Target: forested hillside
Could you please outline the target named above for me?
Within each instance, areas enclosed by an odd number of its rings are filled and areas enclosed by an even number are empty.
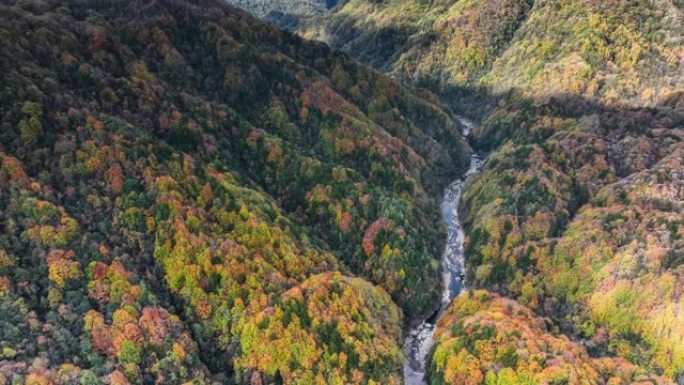
[[[288,16],[293,17],[306,17],[323,14],[333,7],[337,4],[337,0],[280,0],[276,1],[268,0],[226,0],[230,3],[247,10],[257,16],[269,18],[276,17],[284,17]]]
[[[469,144],[488,155],[481,172],[466,184],[458,217],[465,228],[466,285],[470,288],[440,314],[427,364],[430,384],[684,384],[684,6],[680,0],[349,0],[345,2],[234,0],[242,7],[343,52],[280,30],[218,0],[78,1],[7,0],[0,7],[0,384],[141,384],[146,383],[309,384],[401,384],[405,358],[402,346],[404,328],[433,314],[441,299],[440,259],[445,240],[437,200],[445,186],[465,173],[470,152],[452,110],[479,121]]]
[[[586,0],[474,1],[351,0],[325,17],[303,19],[294,27],[305,36],[319,39],[403,80],[433,89],[454,109],[480,119],[480,128],[474,132],[473,145],[490,154],[483,171],[464,192],[462,210],[467,231],[466,250],[469,283],[514,298],[540,315],[550,317],[561,332],[582,343],[593,357],[617,356],[642,366],[645,370],[684,384],[684,240],[684,167],[682,163],[684,131],[684,9],[680,1],[596,1]],[[480,383],[528,383],[522,380],[501,380],[505,358],[482,357],[487,351],[469,349],[483,375]],[[432,365],[465,358],[460,347],[450,351],[439,337]],[[573,383],[577,377],[569,374],[559,383]],[[528,354],[522,347],[515,354]]]
[[[0,4],[0,112],[0,383],[53,384],[223,383],[268,384],[399,384],[403,357],[400,347],[403,323],[432,312],[439,302],[442,234],[436,200],[441,188],[465,170],[469,151],[448,111],[430,93],[414,91],[317,43],[306,42],[218,1],[159,0],[146,3],[89,0],[72,2],[10,1]]]
[[[682,228],[684,222],[682,144],[684,134],[681,115],[675,110],[615,110],[596,107],[588,115],[564,116],[562,112],[568,101],[545,104],[546,117],[533,107],[524,107],[516,103],[498,110],[485,121],[484,130],[494,134],[512,130],[511,135],[490,158],[482,174],[464,195],[465,222],[471,233],[466,245],[472,280],[478,285],[512,296],[541,313],[554,317],[570,333],[584,340],[593,353],[600,355],[607,353],[623,356],[675,379],[684,370],[683,363],[681,290],[684,283]]]
[[[550,320],[536,317],[532,311],[514,301],[483,291],[471,291],[456,299],[440,319],[435,338],[437,343],[431,363],[431,383],[436,385],[451,384],[475,385],[480,384],[518,384],[522,385],[543,384],[669,384],[667,380],[653,375],[621,358],[595,358],[590,356],[585,348],[554,329]]]
[[[616,103],[653,106],[676,95],[684,86],[684,76],[682,72],[682,38],[684,27],[681,2],[653,0],[643,1],[622,0],[610,1],[575,0],[436,0],[427,2],[415,0],[349,0],[324,16],[305,18],[287,25],[306,37],[327,42],[332,46],[348,52],[362,61],[407,81],[423,85],[444,95],[447,102],[457,109],[479,93],[499,95],[513,89],[526,91],[528,96],[537,99],[550,95],[569,93]]]
[[[473,88],[477,89],[482,76],[488,73],[497,57],[506,50],[516,31],[527,18],[533,6],[533,0],[437,0],[431,1],[409,0],[349,0],[328,14],[312,17],[301,17],[282,24],[308,38],[324,41],[334,47],[345,51],[364,62],[406,81],[430,88],[439,93],[454,107],[464,112],[477,105],[461,108],[465,102],[473,101]]]

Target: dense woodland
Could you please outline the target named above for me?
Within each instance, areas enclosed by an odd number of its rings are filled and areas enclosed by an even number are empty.
[[[309,384],[401,384],[404,328],[432,313],[439,304],[444,236],[437,203],[443,187],[464,173],[470,152],[452,110],[481,121],[469,145],[488,154],[483,171],[467,185],[460,208],[466,231],[467,283],[472,289],[455,300],[440,317],[428,365],[430,384],[684,384],[684,6],[680,0],[349,0],[314,17],[286,17],[287,26],[305,37],[323,40],[345,54],[281,30],[219,1],[158,0],[149,2],[8,0],[0,8],[0,384],[139,384],[146,383]],[[322,7],[316,0],[296,2],[296,7]]]
[[[319,15],[323,14],[329,9],[336,5],[337,0],[281,0],[277,1],[265,0],[227,0],[229,3],[242,8],[259,17],[272,18],[283,18]]]
[[[350,0],[325,17],[303,18],[288,26],[308,37],[324,40],[369,64],[409,82],[433,89],[454,109],[482,121],[471,143],[478,149],[490,153],[483,172],[465,190],[462,207],[467,232],[466,251],[469,283],[514,299],[555,324],[552,334],[562,333],[585,346],[591,357],[620,357],[665,378],[684,383],[684,152],[684,9],[681,1],[582,0],[492,1],[483,0],[433,1],[391,0],[382,1]],[[457,368],[471,355],[483,377],[474,383],[527,383],[500,379],[506,365],[499,358],[483,357],[485,350],[450,347],[441,333],[433,358],[433,381],[460,384],[455,374],[445,375],[448,360]],[[563,368],[567,375],[552,381],[532,370],[533,383],[577,383],[582,378]],[[463,332],[456,325],[464,315],[458,309],[439,324],[456,338]],[[477,323],[494,310],[482,304],[480,314],[470,322]],[[596,377],[591,383],[620,383]],[[517,325],[521,322],[508,315],[498,315]],[[518,348],[516,354],[527,354],[526,349]]]
[[[448,111],[430,93],[414,91],[319,44],[306,42],[218,1],[197,3],[166,0],[143,5],[126,1],[15,1],[0,4],[1,129],[0,134],[0,383],[20,384],[265,383],[308,384],[400,384],[403,357],[400,347],[403,324],[433,311],[440,295],[440,253],[444,239],[436,203],[440,188],[466,168],[469,151]]]
[[[583,346],[554,330],[551,320],[536,317],[531,310],[513,301],[485,291],[475,290],[458,297],[440,319],[435,338],[437,342],[431,362],[431,383],[437,385],[450,384],[523,385],[546,384],[668,384],[667,380],[653,375],[621,358],[593,358]]]

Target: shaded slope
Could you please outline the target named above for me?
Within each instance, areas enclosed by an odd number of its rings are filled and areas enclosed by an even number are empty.
[[[229,3],[242,8],[260,17],[272,17],[278,15],[282,17],[290,16],[291,17],[297,17],[318,15],[323,13],[336,5],[337,0],[281,0],[277,1],[263,0],[228,0]]]
[[[303,377],[324,383],[397,383],[402,358],[399,344],[400,311],[385,292],[411,317],[429,311],[438,300],[440,233],[434,192],[466,167],[467,151],[456,124],[433,96],[409,89],[318,44],[307,43],[221,3],[168,1],[155,1],[140,9],[128,2],[42,3],[6,3],[0,7],[0,70],[3,74],[0,186],[0,298],[2,315],[2,377],[37,381],[109,381],[114,384],[187,381],[255,383],[281,380],[291,384]],[[356,311],[320,323],[297,316],[303,304],[290,303],[284,292],[308,284],[327,288],[305,299],[306,307],[337,303],[341,292],[344,304],[353,304]],[[249,348],[255,327],[287,330],[260,338],[260,347],[272,349],[270,356]],[[276,363],[264,363],[294,346],[306,347],[302,354]],[[363,276],[379,286],[339,274]],[[335,329],[345,331],[333,339]]]
[[[681,278],[679,261],[682,213],[679,182],[684,103],[682,7],[678,1],[568,1],[542,0],[523,3],[506,2],[501,8],[491,8],[486,1],[426,2],[396,1],[371,2],[351,1],[325,18],[310,19],[299,27],[305,35],[328,41],[364,61],[408,81],[427,86],[441,94],[454,108],[482,117],[481,128],[473,133],[478,147],[493,151],[480,177],[472,183],[464,195],[471,283],[514,297],[542,314],[549,315],[574,337],[588,340],[592,355],[620,355],[655,372],[681,381],[684,370],[681,363]],[[655,184],[659,190],[653,191],[637,179]],[[646,200],[627,197],[647,195]]]

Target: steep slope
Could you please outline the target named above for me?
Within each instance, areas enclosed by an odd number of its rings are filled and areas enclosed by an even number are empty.
[[[618,355],[674,380],[684,381],[682,322],[682,224],[684,217],[681,183],[681,143],[684,138],[684,27],[681,1],[626,1],[554,0],[490,2],[486,1],[420,2],[408,0],[366,1],[350,1],[326,16],[306,19],[295,27],[301,34],[326,41],[371,65],[438,92],[454,108],[482,119],[480,128],[473,133],[476,147],[492,152],[480,177],[464,192],[464,209],[470,283],[514,298],[558,323],[564,332],[584,341],[592,355]]]
[[[512,301],[484,291],[473,291],[456,299],[440,319],[436,333],[436,343],[432,359],[432,384],[505,384],[510,385],[557,384],[666,384],[670,382],[647,373],[623,359],[605,358],[592,358],[581,345],[550,329],[548,321],[537,317],[528,309]]]
[[[655,105],[683,88],[684,80],[681,69],[683,24],[681,3],[669,1],[608,1],[510,0],[502,1],[472,0],[442,1],[388,0],[382,1],[350,0],[322,16],[303,18],[298,22],[289,21],[286,26],[307,37],[327,42],[332,46],[346,51],[364,62],[411,82],[423,85],[447,96],[456,108],[468,99],[462,97],[471,89],[498,94],[513,89],[531,90],[527,95],[536,99],[543,95],[570,93],[587,97],[597,97],[608,102],[628,102],[638,105]]]
[[[681,288],[683,283],[681,259],[682,246],[682,133],[680,129],[649,140],[628,135],[612,144],[574,132],[557,135],[546,143],[550,151],[538,145],[507,145],[489,161],[481,179],[475,182],[464,198],[471,235],[467,247],[473,281],[478,285],[496,289],[543,313],[552,316],[574,334],[589,339],[588,345],[597,354],[611,352],[650,366],[674,379],[682,372],[682,337]],[[624,159],[637,147],[653,149],[652,157],[660,160],[623,179],[616,175],[615,164],[596,149],[604,147]]]
[[[684,18],[682,7],[678,2],[654,0],[644,1],[537,1],[525,23],[519,29],[509,47],[496,61],[483,83],[495,93],[517,88],[537,99],[544,96],[568,93],[602,101],[609,104],[628,104],[634,106],[653,106],[661,104],[684,89],[684,42]]]
[[[260,17],[267,17],[284,16],[299,17],[319,15],[324,13],[335,6],[337,2],[336,0],[281,0],[277,1],[265,0],[226,0],[230,3],[246,10]]]
[[[222,3],[158,0],[141,7],[127,1],[67,3],[11,2],[0,5],[0,70],[2,74],[0,152],[0,379],[33,383],[182,383],[187,381],[253,383],[399,383],[402,359],[400,344],[401,307],[409,319],[428,312],[438,302],[440,238],[434,192],[466,167],[468,152],[456,124],[430,93],[419,94],[320,45],[299,40]]]
[[[536,3],[526,23],[519,29],[508,50],[498,58],[481,83],[503,93],[496,109],[487,115],[476,135],[484,148],[497,148],[480,177],[465,195],[466,226],[470,229],[468,252],[473,282],[513,297],[541,313],[552,316],[569,333],[586,341],[593,354],[611,354],[625,357],[671,379],[682,381],[684,372],[682,330],[684,326],[680,288],[684,283],[681,266],[683,209],[681,183],[684,106],[681,97],[684,86],[681,69],[684,64],[680,7],[668,2],[545,2]]]
[[[364,62],[412,83],[427,87],[443,95],[456,109],[468,100],[461,97],[471,93],[468,89],[478,86],[479,79],[488,72],[499,55],[506,50],[517,29],[524,23],[532,7],[533,0],[462,0],[456,1],[446,0],[426,1],[410,0],[388,0],[382,1],[350,0],[322,16],[300,18],[296,22],[289,20],[282,24],[308,38],[324,41],[336,48],[344,50]]]

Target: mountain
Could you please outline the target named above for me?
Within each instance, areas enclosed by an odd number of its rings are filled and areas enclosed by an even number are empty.
[[[682,289],[684,282],[682,143],[684,136],[684,9],[680,1],[591,1],[587,0],[473,1],[351,0],[323,16],[304,18],[289,26],[306,37],[318,39],[402,80],[434,90],[453,109],[477,118],[481,124],[473,133],[473,146],[490,153],[481,174],[464,191],[462,210],[466,232],[467,277],[472,285],[510,298],[553,321],[563,333],[586,346],[588,353],[595,357],[618,356],[640,365],[650,372],[684,384],[684,319]],[[503,362],[479,357],[482,373],[500,373]],[[458,350],[433,356],[433,365],[464,358]]]
[[[592,354],[620,356],[673,380],[684,381],[684,316],[680,289],[684,283],[682,228],[684,212],[682,189],[682,141],[684,137],[684,83],[680,69],[684,64],[680,5],[669,2],[539,2],[481,82],[500,97],[496,108],[484,116],[478,139],[484,148],[496,148],[479,179],[464,196],[465,225],[470,229],[469,252],[471,275],[476,284],[515,298],[540,314],[552,316],[566,333],[583,341]]]
[[[325,41],[335,48],[343,50],[364,62],[406,81],[433,89],[443,95],[455,107],[466,113],[470,108],[459,108],[466,101],[459,96],[472,94],[471,88],[477,88],[481,78],[490,71],[495,60],[505,51],[518,28],[527,20],[533,5],[533,0],[476,1],[462,0],[458,1],[446,0],[423,1],[415,0],[350,0],[324,15],[300,18],[282,24],[308,38]]]
[[[525,90],[532,97],[569,93],[616,103],[651,106],[676,94],[684,87],[684,77],[681,72],[682,3],[677,1],[635,1],[621,0],[602,2],[589,1],[533,0],[478,1],[350,0],[320,17],[303,18],[293,28],[304,36],[328,42],[332,46],[346,51],[366,63],[410,82],[420,84],[446,95],[454,106],[467,101],[460,98],[463,93],[472,94],[473,89],[496,94],[512,90]]]
[[[316,15],[320,15],[325,13],[337,4],[337,0],[282,0],[278,1],[260,0],[228,0],[229,3],[246,10],[257,16],[270,18],[278,15],[296,17],[308,17]]]
[[[514,108],[497,112],[482,126],[493,131],[514,127],[521,130],[491,155],[480,177],[472,183],[464,195],[464,222],[470,233],[466,246],[470,276],[474,284],[515,298],[523,304],[555,319],[566,332],[582,340],[594,355],[618,355],[649,367],[655,372],[673,379],[682,376],[682,338],[681,287],[684,282],[682,259],[682,211],[682,141],[684,134],[681,115],[670,111],[597,109],[587,115],[565,116],[559,112],[573,104],[559,102],[543,116],[535,109]]]
[[[162,383],[310,384],[314,383],[401,384],[403,325],[433,312],[439,301],[443,233],[436,199],[442,187],[465,171],[470,153],[449,110],[427,91],[416,91],[319,43],[307,42],[219,1],[154,0],[148,3],[88,0],[71,2],[11,1],[0,4],[0,71],[3,75],[0,108],[0,382],[35,384]]]
[[[405,357],[401,347],[405,330],[434,314],[439,317],[427,365],[430,384],[684,384],[684,6],[680,0],[349,0],[342,3],[240,1],[238,5],[314,41],[281,30],[219,0],[153,0],[149,2],[78,0],[63,2],[9,0],[0,4],[0,263],[0,383],[58,384],[71,383],[400,384]],[[437,200],[444,187],[464,174],[471,152],[455,112],[477,120],[468,144],[487,156],[481,171],[469,179],[463,192],[458,219],[465,229],[466,291],[439,313],[444,232]]]

